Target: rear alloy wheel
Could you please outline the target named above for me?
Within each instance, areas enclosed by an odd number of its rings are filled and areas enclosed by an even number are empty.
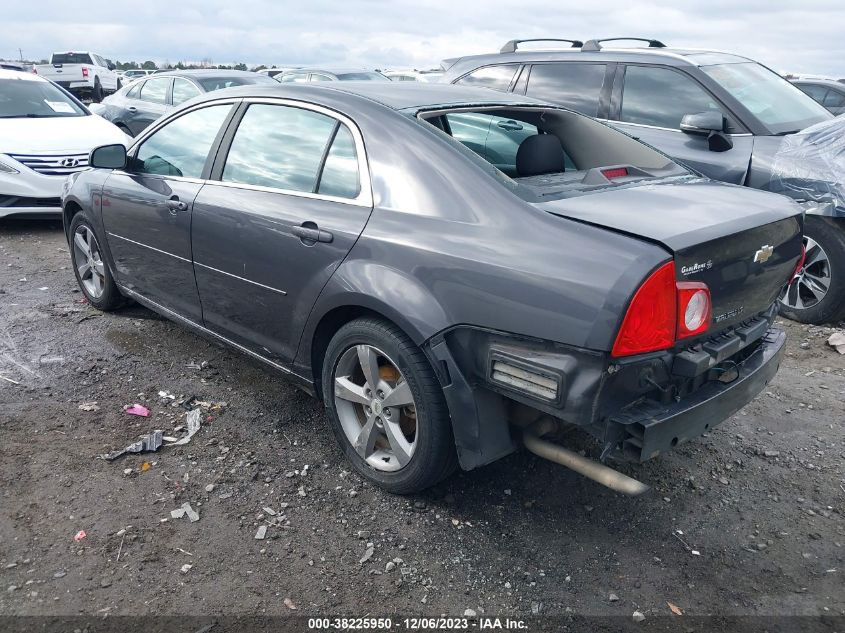
[[[441,386],[424,354],[398,327],[380,320],[367,318],[353,321],[342,327],[329,343],[323,368],[323,394],[335,433],[348,459],[360,474],[388,491],[403,494],[418,492],[440,481],[455,469],[457,461],[450,419]]]
[[[785,288],[780,297],[781,306],[780,311],[785,317],[804,323],[818,324],[834,321],[845,315],[845,235],[837,224],[830,223],[819,217],[807,216],[805,223],[804,243],[806,254],[805,261],[792,283]]]
[[[104,260],[98,240],[91,223],[84,212],[79,212],[73,218],[70,229],[71,235],[71,257],[75,275],[81,290],[90,304],[98,309],[106,311],[116,309],[125,303],[125,299],[121,295],[113,279],[108,266]]]

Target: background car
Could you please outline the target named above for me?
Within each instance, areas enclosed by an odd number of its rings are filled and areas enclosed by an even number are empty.
[[[141,78],[146,77],[154,73],[154,70],[138,69],[130,69],[123,72],[123,76],[127,81],[131,80],[135,80]]]
[[[103,56],[92,52],[85,51],[53,52],[49,64],[36,65],[34,69],[37,74],[49,80],[53,81],[79,98],[88,99],[96,103],[100,102],[106,95],[111,94],[120,89],[122,85],[114,64]]]
[[[815,79],[797,79],[792,81],[796,86],[818,103],[835,115],[839,115],[845,113],[845,80],[841,80],[819,78]]]
[[[230,70],[183,70],[156,74],[146,79],[135,81],[104,101],[99,107],[93,109],[96,113],[113,123],[130,136],[135,136],[169,110],[192,98],[204,93],[235,86],[264,83],[274,83],[273,79],[256,73]]]
[[[259,74],[262,74],[272,78],[276,77],[276,76],[288,71],[294,70],[299,67],[293,66],[286,67],[278,67],[266,68],[255,71]]]
[[[348,68],[322,67],[302,67],[274,76],[276,80],[283,83],[293,82],[302,83],[326,81],[390,81],[387,77],[380,73],[372,70]]]
[[[797,283],[782,298],[782,313],[796,320],[812,323],[830,322],[845,317],[845,201],[826,202],[831,186],[842,187],[845,174],[838,174],[832,182],[826,168],[815,171],[818,165],[806,164],[801,168],[801,184],[792,187],[788,182],[794,175],[773,171],[785,137],[832,118],[830,113],[778,74],[751,59],[723,52],[669,48],[657,40],[641,39],[645,46],[617,48],[607,44],[618,39],[628,41],[640,38],[615,38],[608,40],[511,40],[497,53],[444,60],[444,82],[495,89],[552,101],[605,121],[659,149],[693,169],[713,179],[786,194],[803,204],[808,215],[805,227],[808,254],[807,265]],[[525,42],[549,42],[558,49],[534,50],[521,48]]]
[[[774,375],[783,353],[785,334],[773,326],[778,294],[794,273],[801,254],[801,208],[785,197],[702,179],[651,148],[590,117],[523,97],[439,84],[346,82],[327,87],[286,84],[241,87],[199,97],[153,125],[129,148],[108,145],[92,152],[93,169],[70,178],[63,198],[66,230],[78,283],[92,307],[114,310],[127,296],[187,326],[260,359],[323,400],[343,451],[359,474],[395,493],[410,493],[433,485],[457,467],[475,468],[515,451],[520,433],[534,452],[561,455],[560,448],[540,438],[569,423],[595,436],[609,456],[642,461],[710,429],[752,399]],[[451,123],[466,115],[521,124],[525,138],[496,169],[488,154],[454,137]],[[605,474],[607,484],[630,494],[644,491],[642,484],[572,452],[567,463]],[[101,194],[101,204],[92,206],[92,191]]]
[[[109,123],[89,112],[82,103],[54,84],[34,74],[0,69],[0,218],[13,215],[22,216],[61,214],[60,197],[62,185],[68,175],[87,169],[89,152],[95,147],[107,143],[128,143],[130,139]]]
[[[393,81],[409,81],[432,82],[438,82],[444,73],[440,71],[392,70],[390,71],[382,71],[383,74]]]

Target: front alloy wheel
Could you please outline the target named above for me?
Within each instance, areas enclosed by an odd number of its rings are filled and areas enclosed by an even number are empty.
[[[77,271],[79,280],[87,296],[94,299],[98,299],[102,297],[105,287],[105,269],[101,254],[99,245],[93,231],[86,225],[82,224],[77,227],[73,237],[74,261]]]

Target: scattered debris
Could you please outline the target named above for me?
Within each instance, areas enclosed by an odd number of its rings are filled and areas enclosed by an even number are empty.
[[[205,491],[211,493],[215,488],[215,484],[211,483],[212,484],[207,484],[205,487]]]
[[[266,525],[263,525],[259,526],[255,534],[254,538],[257,540],[264,540],[266,535],[267,530],[267,526]]]
[[[641,612],[639,610],[635,610],[632,615],[633,620],[636,622],[641,622],[645,620],[645,615]]]
[[[145,461],[146,462],[143,462],[140,470],[142,471],[140,472],[145,472],[149,470],[151,468],[151,464],[150,463]]]
[[[95,401],[87,402],[81,403],[78,407],[79,410],[89,412],[95,412],[100,410],[99,404]]]
[[[676,605],[672,603],[667,601],[667,604],[672,613],[678,616],[682,616],[683,615],[683,611]]]
[[[180,570],[182,574],[186,574],[191,569],[193,565],[191,564],[186,563],[181,566]]]
[[[198,521],[200,517],[198,513],[192,509],[190,503],[186,502],[179,508],[171,511],[171,517],[175,519],[179,519],[186,515],[191,523]]]
[[[176,396],[166,391],[163,391],[163,390],[158,392],[158,396],[163,399],[168,399],[175,400]]]
[[[81,530],[76,533],[74,537],[74,541],[78,542],[84,539],[87,535],[85,531]]]
[[[373,556],[374,552],[374,547],[370,544],[362,557],[359,562],[360,564],[364,564],[366,562]]]
[[[163,439],[163,432],[160,430],[156,430],[148,435],[144,436],[139,440],[122,449],[98,456],[107,461],[111,461],[127,453],[155,452],[161,447]]]
[[[473,618],[477,617],[477,614],[475,610],[469,608],[465,609],[463,616],[469,618]]]
[[[201,423],[201,409],[193,409],[187,413],[187,434],[181,438],[168,444],[172,446],[180,446],[188,443],[196,432],[200,429]]]
[[[828,339],[827,343],[835,349],[841,354],[845,354],[845,331],[840,331],[832,334]]]
[[[21,383],[17,381],[11,379],[4,376],[0,375],[0,379],[2,379],[8,382],[16,385],[20,385]]]
[[[284,598],[283,602],[286,607],[291,610],[297,610],[298,608],[295,604],[290,598],[286,597],[287,598]]]
[[[137,403],[132,405],[128,405],[124,407],[124,412],[128,414],[143,417],[150,417],[150,410],[146,407]]]
[[[271,516],[275,516],[277,513],[271,508],[267,506],[266,506],[262,508],[263,512]]]
[[[615,602],[619,601],[619,596],[614,593],[610,593],[608,597],[608,600],[611,602]]]

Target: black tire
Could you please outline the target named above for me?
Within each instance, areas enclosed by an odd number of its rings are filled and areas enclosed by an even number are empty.
[[[110,311],[120,308],[126,303],[126,299],[120,293],[107,262],[100,256],[103,263],[103,274],[102,293],[99,297],[92,294],[84,283],[79,269],[85,262],[79,261],[78,249],[73,244],[78,231],[82,227],[93,234],[99,251],[100,238],[97,234],[91,221],[86,212],[80,211],[73,217],[70,227],[70,247],[72,264],[75,276],[80,289],[90,304],[97,309],[104,311]]]
[[[345,455],[359,474],[389,492],[397,494],[409,494],[421,491],[435,484],[451,474],[457,468],[457,457],[449,414],[441,386],[424,354],[398,327],[386,321],[373,318],[363,318],[346,323],[333,337],[326,352],[322,372],[322,385],[325,404],[336,437]],[[361,344],[373,346],[384,352],[393,361],[408,383],[414,400],[416,413],[416,447],[408,463],[397,471],[387,472],[375,469],[357,453],[344,432],[336,409],[334,393],[335,373],[341,356],[352,347]]]
[[[104,96],[104,92],[102,86],[98,77],[95,80],[94,87],[92,93],[92,101],[95,103],[99,103],[103,100]]]
[[[830,280],[828,288],[822,299],[809,307],[799,308],[794,298],[797,288],[787,289],[787,293],[781,299],[780,314],[795,321],[811,324],[820,324],[834,322],[845,317],[845,222],[809,215],[805,219],[805,237],[815,241],[827,256]],[[813,256],[808,251],[808,261]],[[788,305],[785,301],[791,301],[792,305]]]

